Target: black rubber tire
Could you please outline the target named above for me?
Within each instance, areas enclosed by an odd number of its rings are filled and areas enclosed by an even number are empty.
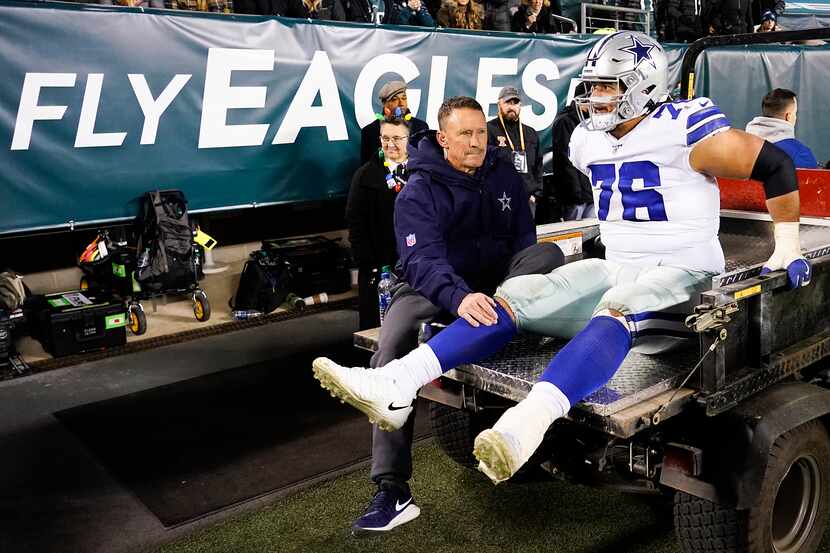
[[[211,315],[211,308],[206,293],[202,291],[198,291],[194,296],[194,317],[200,322],[205,322],[209,320]]]
[[[830,438],[824,425],[818,421],[811,421],[784,434],[775,441],[769,454],[767,470],[758,499],[752,509],[740,512],[678,491],[675,496],[674,517],[676,536],[683,553],[813,553],[819,548],[830,514]],[[793,509],[787,509],[782,494],[779,509],[775,509],[780,489],[795,489],[805,481],[804,474],[815,474],[815,496],[805,511],[814,515],[812,522],[806,521],[800,526],[803,530],[795,533],[798,538],[787,543],[781,539],[781,529],[776,532],[779,543],[774,543],[772,518],[779,522],[791,519],[785,513],[791,513]],[[788,529],[793,524],[784,524]]]
[[[132,334],[139,336],[145,334],[147,330],[147,324],[146,315],[140,305],[136,304],[130,304],[128,308],[128,328]]]
[[[497,409],[476,413],[451,407],[431,401],[430,412],[430,418],[434,435],[439,447],[448,457],[461,466],[473,469],[478,468],[478,461],[473,454],[474,442],[476,437],[482,430],[492,427],[503,412]],[[520,482],[531,482],[550,479],[549,474],[542,469],[539,465],[549,457],[549,452],[544,443],[523,467],[508,481],[515,483]]]
[[[430,418],[434,435],[440,449],[451,459],[459,465],[469,468],[476,468],[478,463],[473,454],[474,441],[479,432],[492,425],[496,417],[479,414],[475,414],[469,411],[458,409],[434,402],[430,402]]]

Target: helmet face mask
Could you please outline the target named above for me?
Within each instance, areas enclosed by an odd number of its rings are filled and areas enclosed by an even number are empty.
[[[647,35],[632,31],[622,31],[606,36],[593,46],[580,76],[588,92],[576,99],[579,117],[588,130],[603,131],[613,130],[619,124],[649,113],[657,104],[667,97],[668,64],[662,47]],[[596,88],[607,89],[615,86],[618,95],[597,94]],[[608,110],[608,104],[613,104],[613,109]]]
[[[597,78],[595,79],[582,81],[587,92],[574,98],[577,108],[577,113],[581,123],[590,131],[612,131],[621,121],[618,111],[619,106],[624,97],[625,86],[617,78],[609,79]],[[599,93],[611,90],[611,94]]]

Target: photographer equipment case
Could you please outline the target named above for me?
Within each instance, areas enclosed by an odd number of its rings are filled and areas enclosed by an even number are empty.
[[[291,239],[270,239],[262,241],[262,250],[283,259],[289,263],[293,278],[291,291],[300,296],[306,296],[322,292],[333,294],[346,292],[351,289],[350,258],[348,250],[339,245],[337,241],[319,236]]]
[[[122,300],[116,300],[110,296],[96,295],[87,291],[73,291],[34,297],[27,303],[27,310],[30,314],[33,334],[50,354],[56,357],[125,345],[126,341],[127,310]]]

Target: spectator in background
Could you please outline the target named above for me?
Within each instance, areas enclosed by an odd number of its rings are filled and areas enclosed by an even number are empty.
[[[771,11],[777,18],[783,14],[785,9],[785,0],[752,0],[751,9],[753,19],[753,23],[757,25],[760,24],[763,16],[767,11]]]
[[[542,154],[537,133],[532,127],[521,123],[521,101],[519,92],[515,87],[507,86],[501,89],[498,98],[498,116],[487,122],[488,144],[496,148],[508,164],[513,166],[521,176],[524,183],[531,209],[531,213],[535,218],[535,208],[536,196],[542,194]]]
[[[233,0],[171,0],[170,9],[197,11],[220,13],[233,13]]]
[[[762,101],[762,116],[756,117],[747,124],[746,132],[760,137],[770,142],[788,154],[797,168],[818,168],[818,162],[809,148],[794,137],[798,106],[796,94],[790,90],[777,88],[768,93]]]
[[[703,36],[700,26],[700,19],[697,13],[696,0],[656,0],[655,5],[655,13],[658,32],[658,39],[662,42],[692,42]]]
[[[340,0],[286,0],[284,9],[279,14],[287,17],[324,20],[345,21],[346,19],[345,11]]]
[[[783,31],[788,30],[781,27],[777,22],[777,17],[775,13],[771,11],[766,11],[762,16],[760,24],[754,28],[755,32],[768,32]],[[808,39],[804,40],[799,40],[783,42],[780,44],[793,44],[809,46],[820,46],[825,44],[825,41],[818,39]]]
[[[484,9],[485,15],[484,28],[488,30],[501,31],[511,31],[511,13],[509,5],[509,0],[484,0]]]
[[[446,28],[464,29],[473,30],[481,30],[483,26],[482,7],[472,0],[443,0],[442,4],[437,16],[439,26]]]
[[[553,177],[551,181],[553,189],[544,191],[546,197],[554,197],[560,204],[564,221],[596,217],[591,186],[587,177],[573,166],[568,155],[568,150],[571,137],[574,130],[581,122],[577,109],[576,103],[572,100],[561,113],[557,114],[552,126],[552,165]],[[574,96],[582,96],[585,92],[584,85],[580,84],[575,91]]]
[[[373,17],[372,6],[368,0],[342,0],[346,21],[360,23],[373,23]]]
[[[388,23],[398,25],[408,25],[430,27],[435,27],[435,22],[426,5],[422,0],[397,0],[391,4],[391,12]]]
[[[752,32],[751,6],[749,0],[703,0],[702,17],[704,28],[711,35],[743,34]]]
[[[381,146],[380,139],[380,120],[387,117],[396,115],[396,110],[401,110],[397,117],[404,117],[409,121],[410,131],[410,136],[413,140],[417,140],[423,132],[429,128],[426,122],[415,117],[410,114],[406,92],[407,86],[405,82],[396,80],[384,84],[379,91],[378,98],[382,105],[382,114],[374,121],[361,129],[361,163],[365,163],[377,154]]]
[[[100,0],[96,3],[99,5],[114,5],[126,7],[158,8],[166,8],[164,0]]]
[[[278,8],[282,5],[275,0],[234,0],[234,12],[238,14],[269,15],[279,15],[280,12]]]
[[[402,118],[386,117],[380,124],[380,141],[383,149],[358,169],[353,177],[346,207],[346,218],[352,250],[359,269],[358,277],[360,329],[374,328],[380,325],[377,290],[377,280],[384,265],[394,266],[398,257],[395,242],[393,219],[395,200],[405,185],[408,176],[406,165],[408,158],[407,147],[410,123]]]
[[[765,11],[761,17],[761,21],[754,29],[755,33],[764,32],[771,32],[779,30],[777,26],[777,17],[775,13],[771,11]]]
[[[551,21],[551,11],[557,15],[561,15],[561,8],[558,0],[555,0],[552,8],[549,0],[522,0],[522,3],[512,18],[511,25],[511,30],[515,32],[531,32],[539,34],[545,34],[561,32],[561,26],[559,21]]]

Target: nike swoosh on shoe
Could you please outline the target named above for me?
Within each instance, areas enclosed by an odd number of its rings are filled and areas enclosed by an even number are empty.
[[[398,512],[402,511],[405,508],[412,502],[412,497],[410,497],[404,504],[400,504],[397,500],[395,506],[395,510]]]

